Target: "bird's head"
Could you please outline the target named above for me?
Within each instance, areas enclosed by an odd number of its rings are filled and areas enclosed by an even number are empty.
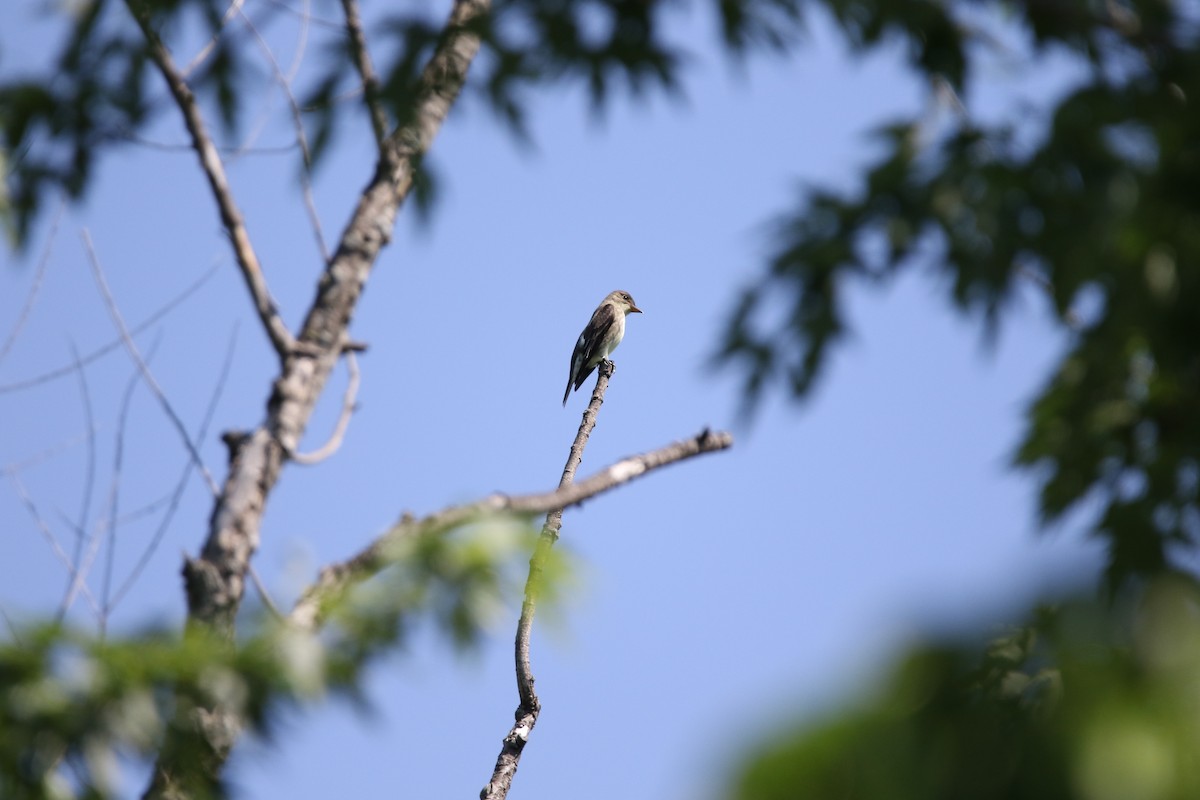
[[[630,313],[642,313],[641,309],[637,307],[631,295],[627,291],[618,290],[609,294],[606,299],[614,303],[627,315]]]

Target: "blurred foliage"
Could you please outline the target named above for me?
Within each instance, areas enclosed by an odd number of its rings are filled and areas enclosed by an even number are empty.
[[[995,640],[980,659],[977,641],[951,641],[916,647],[897,664],[879,693],[829,722],[780,733],[746,764],[728,795],[739,800],[791,800],[797,798],[860,800],[1178,800],[1200,796],[1200,632],[1200,594],[1192,582],[1168,577],[1110,604],[1082,598],[1031,612],[1028,625]]]
[[[61,50],[43,72],[19,72],[0,81],[0,164],[4,169],[4,188],[0,195],[0,217],[14,245],[25,243],[30,227],[52,192],[61,191],[74,200],[81,197],[89,184],[97,158],[110,146],[135,141],[159,111],[168,107],[161,79],[152,84],[148,47],[125,4],[116,0],[85,0],[58,11],[66,29]],[[219,37],[209,56],[189,78],[192,88],[202,98],[211,99],[226,131],[236,130],[250,51]],[[186,21],[203,20],[203,31],[211,38],[221,29],[228,3],[223,0],[134,0],[137,8],[146,10],[155,28],[168,33]]]
[[[1043,289],[1064,333],[1065,354],[1034,401],[1014,461],[1038,480],[1041,517],[1049,525],[1073,511],[1108,548],[1101,596],[1040,610],[1013,634],[993,641],[980,661],[978,640],[918,647],[900,662],[881,694],[822,725],[780,733],[750,757],[731,795],[746,800],[804,797],[874,800],[1004,798],[1107,800],[1170,800],[1200,797],[1200,682],[1200,598],[1190,575],[1200,520],[1200,174],[1200,18],[1188,3],[1081,0],[938,4],[955,21],[898,22],[910,6],[880,0],[830,4],[852,44],[870,43],[886,33],[906,44],[910,62],[943,96],[972,87],[985,36],[973,23],[990,19],[1040,53],[1072,54],[1085,76],[1052,104],[1036,136],[1008,120],[984,125],[964,111],[939,129],[915,114],[876,132],[884,154],[864,171],[857,191],[843,193],[810,187],[776,223],[770,261],[735,304],[716,361],[741,372],[747,411],[772,390],[802,401],[814,389],[835,343],[847,333],[843,296],[855,281],[879,285],[914,267],[937,274],[951,304],[994,336],[1021,285]]]
[[[1069,340],[1068,351],[1029,412],[1028,428],[1014,460],[1039,480],[1041,513],[1048,524],[1091,499],[1101,503],[1092,530],[1108,544],[1107,586],[1113,591],[1132,576],[1154,575],[1171,567],[1200,534],[1200,464],[1200,261],[1200,115],[1193,104],[1200,98],[1200,25],[1176,3],[1040,2],[987,4],[1008,11],[1003,24],[1023,28],[1038,48],[1067,48],[1089,67],[1088,77],[1054,105],[1046,128],[1032,145],[1008,122],[987,126],[960,117],[949,131],[931,135],[918,119],[898,122],[878,132],[886,154],[864,172],[860,190],[848,195],[812,188],[776,223],[775,246],[766,271],[748,286],[730,319],[717,361],[741,370],[748,409],[776,385],[795,398],[808,396],[835,342],[847,332],[842,298],[852,281],[883,282],[921,264],[942,273],[950,302],[994,332],[1021,281],[1044,286]],[[958,41],[943,44],[944,54],[921,53],[912,61],[935,81],[947,77],[962,84],[971,76]],[[886,4],[853,3],[864,37],[884,26]],[[935,41],[908,31],[913,48]]]
[[[171,47],[190,33],[191,50],[174,55],[179,68],[192,67],[186,77],[210,116],[220,119],[226,137],[236,136],[242,114],[261,105],[261,87],[253,79],[263,70],[250,31],[226,18],[230,7],[226,0],[81,0],[60,13],[66,29],[59,55],[42,71],[0,79],[0,164],[5,178],[0,197],[0,216],[14,246],[25,246],[33,222],[57,190],[79,199],[87,188],[95,161],[109,147],[138,143],[159,112],[175,112],[129,9],[148,15],[149,27]],[[662,16],[671,4],[657,0],[497,0],[490,14],[470,23],[470,30],[481,37],[483,48],[468,77],[465,96],[482,102],[517,136],[525,139],[528,90],[553,83],[571,82],[584,85],[595,109],[602,110],[620,89],[636,97],[653,90],[678,92],[684,58],[668,41]],[[371,19],[368,42],[379,66],[379,98],[395,126],[411,120],[425,62],[447,33],[444,19],[404,9]],[[365,121],[359,81],[345,31],[321,29],[321,55],[295,91],[306,113],[313,164],[319,164],[347,118]],[[715,4],[728,52],[742,55],[757,48],[782,49],[795,41],[800,24],[799,0],[719,0]],[[245,10],[262,28],[283,13],[279,4],[248,5]],[[197,31],[215,44],[203,59],[190,65]],[[428,209],[431,176],[424,173],[421,200]],[[873,41],[882,31],[863,31],[864,38]]]
[[[1033,406],[1015,461],[1038,478],[1042,516],[1050,523],[1081,507],[1099,508],[1091,529],[1108,544],[1107,599],[1044,610],[976,658],[977,644],[955,642],[918,649],[900,665],[881,697],[824,726],[787,734],[751,760],[734,794],[743,798],[1179,798],[1200,796],[1196,719],[1200,610],[1191,584],[1167,579],[1200,533],[1200,121],[1200,19],[1187,3],[1160,0],[714,0],[721,47],[730,58],[785,52],[800,43],[806,13],[821,8],[856,53],[898,46],[910,68],[936,91],[970,94],[996,24],[1041,53],[1067,54],[1086,67],[1086,77],[1054,105],[1034,142],[1012,123],[983,124],[966,116],[934,132],[918,113],[878,130],[883,153],[850,194],[810,187],[778,222],[769,263],[736,303],[716,358],[741,372],[748,409],[770,390],[807,397],[846,327],[842,296],[853,280],[880,283],[921,264],[941,273],[950,303],[994,333],[1022,281],[1043,285],[1069,339],[1067,352]],[[54,628],[28,630],[0,652],[0,797],[112,794],[114,765],[151,754],[174,719],[221,691],[264,736],[279,708],[333,691],[357,697],[362,667],[377,653],[402,641],[419,613],[429,613],[455,642],[469,645],[509,578],[501,565],[515,550],[466,547],[455,538],[416,542],[395,557],[398,567],[329,610],[330,626],[315,638],[286,632],[264,621],[231,647],[154,632],[104,641]],[[0,83],[0,217],[18,248],[55,193],[81,198],[105,149],[137,142],[161,112],[175,113],[124,1],[82,0],[64,7],[62,49],[42,72],[7,73]],[[532,92],[557,83],[581,84],[598,112],[618,97],[682,91],[688,58],[671,40],[668,14],[682,4],[653,0],[497,0],[490,15],[470,23],[484,44],[464,90],[521,139]],[[254,45],[244,27],[227,23],[225,0],[129,0],[170,47],[197,49],[195,32],[216,44],[187,78],[223,137],[236,137],[244,112],[259,104]],[[368,38],[380,75],[379,97],[394,126],[411,119],[425,61],[446,34],[441,19],[388,9],[371,20]],[[366,122],[346,35],[322,27],[323,48],[297,86],[318,165],[348,118]],[[426,208],[435,193],[424,171],[416,198]],[[260,28],[281,10],[248,7]]]
[[[360,705],[370,702],[363,691],[364,669],[381,653],[402,646],[415,627],[426,617],[458,647],[473,647],[502,610],[509,616],[519,600],[525,565],[537,534],[525,520],[484,520],[456,533],[409,537],[387,554],[392,566],[342,599],[324,608],[326,623],[319,632],[301,631],[265,613],[243,625],[235,644],[195,627],[182,636],[178,632],[156,629],[104,638],[79,630],[50,626],[20,629],[12,640],[0,645],[0,798],[127,797],[132,780],[156,754],[169,727],[175,730],[174,744],[185,752],[173,762],[196,772],[182,777],[196,797],[225,797],[229,788],[202,772],[207,744],[189,719],[218,704],[238,715],[244,728],[268,740],[282,711],[330,697],[341,697]],[[551,587],[565,578],[563,554],[553,554],[547,565],[546,580]],[[542,602],[554,602],[554,592],[544,592]]]

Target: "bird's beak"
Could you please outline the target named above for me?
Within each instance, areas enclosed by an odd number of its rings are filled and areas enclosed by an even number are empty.
[[[635,305],[631,303],[629,309],[629,313],[643,313],[642,310]]]

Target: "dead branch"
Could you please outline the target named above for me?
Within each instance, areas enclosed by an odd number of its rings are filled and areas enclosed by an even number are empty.
[[[298,339],[307,348],[285,360],[282,373],[274,382],[266,419],[259,428],[238,437],[231,449],[230,470],[211,523],[208,538],[199,558],[188,561],[189,608],[191,620],[208,622],[230,631],[242,595],[249,558],[258,547],[260,523],[267,497],[277,480],[287,452],[294,452],[347,337],[347,327],[380,250],[389,240],[398,210],[411,187],[416,161],[431,143],[465,79],[466,71],[480,44],[477,36],[467,30],[468,23],[488,8],[486,0],[458,0],[451,14],[446,34],[424,70],[412,120],[392,133],[388,159],[382,159],[373,180],[365,190],[318,285],[318,292]]]
[[[132,338],[108,285],[88,231],[84,229],[81,233],[92,272],[110,315],[131,358],[134,362],[143,380],[156,398],[179,435],[186,449],[204,478],[214,498],[219,495],[219,489],[187,432],[186,428],[153,375]]]
[[[72,363],[14,383],[0,385],[0,394],[27,389],[49,382],[73,373],[78,368],[92,363],[123,345],[123,339],[118,337],[83,356],[77,365]],[[135,336],[143,332],[168,314],[197,292],[202,286],[216,274],[218,267],[214,265],[180,293],[174,297],[129,331],[131,336]]]
[[[76,567],[62,548],[53,532],[39,510],[36,503],[26,487],[16,472],[9,472],[7,476],[22,503],[33,520],[39,532],[50,546],[54,555],[73,578],[78,574]],[[94,613],[99,617],[101,613],[101,609],[94,596],[84,584],[82,591]]]
[[[83,402],[85,422],[88,431],[87,446],[87,460],[79,516],[75,525],[76,541],[72,557],[72,561],[78,569],[83,552],[85,533],[90,516],[92,496],[94,486],[96,457],[94,413],[85,369],[82,365],[79,353],[75,343],[71,342],[71,351],[78,371],[81,398]],[[68,593],[74,577],[70,577],[68,583]]]
[[[515,641],[515,669],[519,699],[513,726],[504,738],[491,778],[479,795],[484,800],[505,798],[511,786],[524,747],[540,713],[540,702],[535,691],[530,659],[530,639],[537,598],[536,592],[541,583],[545,562],[553,545],[558,540],[564,505],[550,508],[531,559]],[[571,487],[585,447],[592,431],[610,379],[614,371],[614,363],[605,359],[599,366],[597,381],[590,402],[583,415],[560,479],[559,492]]]
[[[8,614],[2,606],[0,606],[0,619],[3,619],[6,627],[12,639],[18,646],[22,646],[21,639],[16,627]]]
[[[30,289],[11,329],[0,347],[0,363],[4,360],[12,348],[28,320],[45,276],[65,204],[65,200],[60,202],[53,218],[44,249],[38,263]]]
[[[252,246],[239,209],[232,195],[221,158],[208,132],[196,99],[185,79],[176,66],[168,49],[151,26],[149,16],[136,0],[126,0],[126,4],[137,23],[149,47],[149,54],[163,76],[185,122],[220,214],[221,220],[229,236],[236,260],[240,268],[265,331],[280,358],[286,358],[294,349],[294,338],[283,321],[271,296],[255,250]],[[240,3],[236,0],[231,6],[231,12]]]
[[[222,17],[220,24],[209,40],[181,71],[180,75],[185,80],[211,55],[225,28],[236,14],[240,12],[245,0],[233,0]]]
[[[227,145],[217,145],[217,152],[235,159],[247,155],[284,155],[292,153],[298,149],[298,145],[294,141],[288,144],[276,145],[261,145],[249,146],[249,139],[258,137],[247,137],[247,142],[237,146]],[[121,130],[113,135],[122,141],[163,152],[195,152],[192,144],[184,142],[179,143],[162,141]]]
[[[286,81],[289,87],[295,79],[302,64],[308,41],[309,30],[312,19],[311,14],[311,0],[303,0],[303,9],[299,17],[300,23],[291,64],[286,72]]]
[[[252,582],[261,600],[268,611],[275,620],[281,622],[286,619],[271,597],[264,583],[258,574],[256,569],[251,565],[248,571]]]
[[[103,536],[108,532],[102,523],[95,523],[95,533],[88,537],[88,547],[72,573],[70,583],[59,607],[58,619],[64,619],[80,592],[89,593],[88,576],[103,543]],[[125,421],[133,394],[138,384],[138,372],[135,368],[122,394],[116,439],[117,446],[114,452],[114,475],[109,490],[109,507],[115,506],[120,484],[121,454],[125,439]],[[150,345],[150,349],[146,351],[146,361],[152,361],[162,339],[161,332]],[[101,624],[102,631],[108,612],[108,600],[103,600],[96,615]],[[109,529],[115,528],[114,515],[110,513],[107,525]],[[86,536],[86,530],[77,530],[77,535]]]
[[[317,293],[293,347],[281,338],[273,338],[283,357],[279,375],[274,379],[264,421],[253,431],[230,437],[229,468],[224,486],[211,515],[207,539],[198,557],[188,559],[184,568],[190,625],[205,625],[230,638],[244,592],[250,559],[259,546],[262,516],[288,453],[295,451],[345,342],[350,321],[381,249],[390,240],[398,211],[410,191],[419,159],[426,153],[460,91],[481,42],[469,24],[489,9],[489,0],[455,0],[444,35],[421,74],[412,115],[387,138],[387,145],[318,283]],[[145,17],[135,13],[155,60],[177,99],[229,230],[243,233],[214,148],[203,130],[195,100],[171,63],[170,56]],[[200,726],[207,752],[188,751],[192,762],[185,772],[218,778],[241,725],[234,711],[214,705],[178,722],[178,726]],[[174,733],[167,734],[145,798],[178,798],[184,795]],[[259,303],[260,316],[277,322],[277,312]],[[263,286],[264,292],[253,292],[256,301],[269,301]],[[254,251],[236,245],[239,258]],[[248,282],[260,273],[244,269]]]
[[[312,191],[311,176],[312,159],[298,104],[291,89],[291,78],[284,74],[268,44],[257,28],[246,14],[239,9],[238,14],[244,24],[254,37],[260,49],[271,68],[274,79],[279,86],[289,106],[296,142],[301,152],[303,168],[300,172],[301,193],[303,201],[323,264],[329,261],[329,254]],[[293,73],[300,60],[297,57],[293,64]],[[303,45],[299,44],[298,49],[303,51]]]
[[[121,489],[124,460],[125,438],[129,414],[141,367],[129,379],[119,410],[114,445],[108,506],[108,518],[106,529],[108,544],[105,550],[104,572],[102,576],[100,633],[102,637],[106,633],[111,607],[110,603],[117,542],[120,493]],[[87,573],[81,569],[81,576]]]
[[[6,475],[10,473],[18,473],[38,465],[87,440],[89,434],[87,432],[62,440],[32,455],[18,461],[11,462],[0,467],[0,476]]]
[[[333,433],[328,441],[315,451],[308,453],[293,453],[289,456],[292,461],[304,465],[312,465],[321,462],[337,451],[341,446],[352,415],[357,408],[357,396],[361,378],[354,350],[347,350],[345,356],[349,374],[347,387],[343,399],[343,406]]]
[[[145,513],[152,513],[164,502],[168,505],[163,516],[137,562],[113,595],[109,607],[114,609],[132,587],[153,556],[170,525],[181,501],[194,466],[192,459],[188,458],[185,462],[180,476],[170,494],[115,520],[118,524]],[[238,327],[235,323],[218,377],[195,437],[195,441],[205,441],[217,407],[228,380],[236,347]]]
[[[706,433],[641,455],[623,459],[580,483],[547,493],[513,497],[497,494],[469,504],[451,507],[419,519],[406,517],[349,560],[323,568],[317,580],[302,595],[288,616],[289,621],[301,629],[315,630],[323,624],[326,610],[355,586],[376,575],[392,563],[398,545],[413,537],[447,532],[490,515],[503,514],[533,515],[576,505],[661,467],[702,454],[722,450],[731,446],[732,438],[726,433]]]
[[[87,548],[80,561],[76,562],[68,587],[58,613],[58,619],[62,620],[73,605],[76,595],[81,591],[90,592],[87,582],[87,577],[102,545],[104,532],[110,533],[110,545],[115,544],[115,535],[121,471],[123,458],[125,427],[133,393],[139,382],[139,372],[135,369],[127,382],[119,409],[115,440],[114,461],[109,494],[109,513],[106,532],[105,526],[98,523],[87,544]],[[97,614],[102,633],[106,626],[109,609],[107,586]],[[151,361],[161,341],[161,334],[155,338],[145,357]],[[81,530],[76,533],[83,537],[86,531]]]
[[[343,25],[335,20],[322,18],[322,17],[312,14],[307,9],[309,3],[305,2],[305,11],[297,10],[282,0],[266,0],[269,4],[312,25],[338,31],[343,30]]]
[[[365,103],[370,119],[377,146],[379,147],[382,155],[388,130],[387,116],[379,97],[379,85],[367,47],[357,0],[342,0],[346,31],[350,41],[352,57],[361,79]]]

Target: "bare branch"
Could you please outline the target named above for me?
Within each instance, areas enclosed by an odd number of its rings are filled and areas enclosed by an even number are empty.
[[[65,199],[59,205],[53,218],[45,247],[38,263],[30,289],[13,325],[5,340],[0,346],[0,363],[4,360],[17,340],[29,317],[44,279],[56,237],[59,223],[65,206]]]
[[[382,153],[388,131],[388,120],[380,98],[379,85],[367,47],[357,0],[342,0],[346,30],[351,44],[351,54],[362,81],[363,93],[376,142]]]
[[[267,0],[268,3],[310,24],[329,29],[339,31],[343,30],[343,25],[336,21],[311,14],[308,9],[308,2],[305,2],[305,11],[298,10],[282,0]]]
[[[21,646],[21,639],[15,625],[10,617],[3,607],[0,605],[0,617],[4,622],[7,629],[14,642],[19,646]]]
[[[268,61],[275,79],[286,99],[290,109],[296,141],[302,155],[303,167],[300,173],[300,178],[303,200],[323,263],[328,263],[329,253],[316,207],[311,184],[311,154],[304,128],[300,109],[291,89],[290,78],[283,73],[268,44],[252,21],[244,12],[239,10],[239,15],[245,25],[255,38],[265,59]],[[299,62],[298,57],[293,65],[293,71]],[[303,50],[302,43],[297,49]]]
[[[231,164],[245,156],[272,150],[270,146],[259,146],[257,143],[266,130],[273,117],[269,103],[264,98],[257,116],[240,143],[236,147],[217,148],[219,153],[224,153],[227,157],[227,163]],[[285,152],[294,152],[299,146],[294,143],[285,148]],[[187,149],[194,150],[190,144]]]
[[[295,452],[330,374],[342,352],[349,324],[379,254],[391,237],[398,211],[410,192],[419,160],[427,151],[464,84],[467,70],[480,47],[479,36],[471,30],[470,22],[487,11],[491,0],[455,0],[446,28],[419,81],[411,115],[392,134],[322,276],[294,348],[288,346],[268,399],[265,420],[251,432],[228,434],[229,468],[223,489],[210,516],[208,535],[199,557],[187,559],[184,568],[190,625],[205,625],[219,635],[232,637],[251,559],[260,545],[262,516],[289,452]],[[179,731],[167,734],[145,798],[179,798],[184,774],[201,774],[217,781],[241,726],[236,710],[216,703],[179,722]],[[173,87],[219,199],[229,197],[223,183],[212,179],[220,162],[207,138],[196,137],[198,116],[192,96],[174,70],[166,52],[143,17],[138,20],[152,46],[152,54]],[[197,725],[206,747],[201,753],[177,740],[193,735]],[[178,760],[185,748],[190,761],[186,768]]]
[[[251,565],[248,571],[257,592],[264,605],[275,620],[283,622],[285,618],[271,597],[256,569]]]
[[[233,0],[223,16],[220,24],[210,39],[182,70],[181,77],[186,80],[211,54],[215,48],[225,28],[233,18],[240,12],[245,0]]]
[[[125,512],[120,515],[118,522],[123,525],[128,524],[153,515],[169,504],[174,494],[174,489],[168,491],[149,502]],[[192,467],[192,463],[189,457],[185,463],[189,474]]]
[[[265,331],[281,360],[291,354],[295,344],[294,338],[282,319],[268,289],[262,270],[228,183],[221,158],[207,130],[196,99],[184,77],[179,71],[165,45],[151,26],[148,15],[138,7],[136,0],[126,0],[126,5],[137,22],[148,45],[150,56],[162,74],[183,117],[228,235],[238,263]],[[236,0],[230,10],[240,3]]]
[[[318,449],[310,453],[291,453],[289,458],[299,464],[312,465],[321,462],[337,451],[341,446],[352,415],[357,408],[356,400],[360,384],[360,373],[354,352],[351,350],[346,352],[345,358],[349,374],[347,385],[343,400],[343,407],[333,433],[328,441]]]
[[[135,369],[128,381],[122,397],[118,418],[113,474],[110,483],[108,529],[114,544],[117,525],[117,499],[119,494],[120,476],[123,457],[124,430],[133,392],[139,381],[139,372]],[[87,578],[102,543],[106,527],[98,522],[88,542],[86,551],[76,564],[56,618],[61,621],[69,611],[77,594],[81,591],[90,596]],[[103,632],[105,628],[109,611],[107,586],[104,591],[103,601],[98,607],[97,616]],[[152,359],[161,341],[161,333],[155,339],[147,353],[146,359]],[[82,541],[86,530],[77,527],[76,532]],[[111,572],[111,549],[108,566]]]
[[[200,557],[189,561],[186,567],[190,619],[208,622],[229,633],[244,591],[247,566],[259,543],[261,519],[269,494],[277,481],[287,453],[295,451],[332,370],[345,346],[348,325],[379,253],[390,238],[398,210],[410,190],[417,161],[428,148],[465,81],[466,72],[479,47],[479,37],[469,30],[469,22],[488,9],[488,0],[456,0],[445,35],[423,71],[411,121],[396,130],[370,184],[366,188],[318,285],[317,293],[297,340],[304,346],[284,362],[281,374],[275,379],[264,422],[254,430],[231,438],[230,468],[223,491],[211,519],[208,537]],[[158,775],[154,785],[161,788],[166,776]],[[152,787],[151,797],[160,791]]]
[[[110,315],[123,341],[128,352],[138,369],[143,380],[156,398],[178,433],[187,451],[206,481],[214,497],[219,496],[219,488],[203,461],[196,447],[192,442],[182,421],[172,406],[141,355],[129,332],[105,278],[88,231],[84,229],[81,233],[93,275],[100,290]]]
[[[77,575],[76,567],[71,562],[69,557],[59,544],[57,539],[41,514],[34,500],[16,472],[9,472],[7,476],[42,536],[48,542],[54,555],[67,570],[73,578]],[[84,595],[95,614],[99,617],[101,609],[90,591],[85,584],[82,589]]]
[[[33,467],[56,456],[61,453],[87,440],[89,433],[84,433],[60,441],[24,459],[0,466],[0,475],[6,475],[10,473],[17,473]]]
[[[138,384],[140,366],[131,376],[126,387],[119,410],[116,430],[109,496],[107,530],[108,545],[105,551],[105,560],[101,594],[102,615],[100,620],[101,636],[105,634],[111,609],[110,601],[117,542],[120,492],[124,459],[125,439],[128,418],[134,392]]]
[[[543,494],[510,497],[498,494],[470,504],[448,508],[420,519],[406,517],[349,560],[324,568],[316,582],[305,591],[288,616],[289,621],[303,629],[314,630],[323,623],[326,610],[350,589],[377,574],[390,564],[397,545],[411,537],[446,532],[487,516],[505,513],[531,515],[578,504],[661,467],[705,453],[726,449],[732,444],[732,438],[726,433],[706,433],[639,456],[623,459],[579,484]]]
[[[286,81],[289,87],[296,77],[302,64],[307,45],[310,24],[312,20],[311,12],[311,0],[303,0],[303,9],[299,17],[300,23],[291,64],[286,74]]]
[[[524,747],[537,721],[541,707],[534,686],[535,681],[530,664],[530,640],[537,599],[536,592],[541,583],[546,560],[559,535],[563,511],[561,505],[549,509],[530,563],[514,645],[515,669],[519,699],[513,726],[504,738],[491,778],[480,794],[482,800],[503,800],[509,791]],[[584,412],[560,479],[559,492],[571,487],[585,447],[593,430],[610,379],[615,369],[614,363],[606,359],[599,366],[597,381],[587,408]]]
[[[85,533],[90,515],[95,476],[95,463],[96,459],[94,414],[85,369],[82,365],[77,347],[71,341],[71,351],[78,371],[81,398],[83,402],[85,419],[88,433],[87,444],[87,459],[79,517],[75,525],[76,539],[72,560],[78,570],[83,552]],[[69,594],[71,584],[76,578],[69,579],[67,590]],[[65,606],[61,613],[65,613]]]
[[[264,131],[272,116],[269,111],[269,103],[263,101],[262,109],[250,131],[244,139],[242,144],[232,150],[228,163],[249,153],[263,152],[263,148],[258,148],[255,144]],[[284,79],[289,88],[299,70],[307,44],[309,24],[308,8],[311,0],[304,0],[304,12],[293,12],[299,14],[300,23],[297,40],[292,61]],[[299,149],[299,143],[293,134],[293,145],[290,149]],[[242,12],[238,12],[251,24],[248,16]],[[268,56],[273,60],[273,52]],[[326,250],[322,244],[321,251]],[[282,69],[277,72],[282,75]],[[257,25],[255,33],[257,37]]]
[[[299,148],[294,141],[288,144],[252,146],[244,144],[237,146],[217,146],[218,152],[231,157],[239,157],[247,155],[285,155],[293,152]],[[194,152],[194,145],[184,142],[177,143],[161,141],[146,137],[127,131],[120,131],[117,135],[122,141],[152,149],[167,152]]]
[[[47,383],[75,372],[78,368],[86,366],[122,346],[124,340],[118,337],[84,356],[76,363],[72,363],[24,380],[0,386],[0,394],[22,390]],[[217,273],[218,267],[214,265],[180,293],[165,304],[136,326],[130,330],[130,336],[136,336],[160,320],[194,294]]]
[[[195,463],[189,457],[184,464],[182,473],[171,493],[146,507],[152,511],[164,501],[168,503],[167,509],[138,561],[113,595],[109,608],[114,609],[129,591],[149,563],[171,523],[184,493]],[[196,435],[196,441],[202,441],[206,438],[220,398],[223,393],[231,370],[237,337],[238,328],[235,324],[217,380]],[[125,517],[116,519],[119,523],[144,509],[138,509]]]

